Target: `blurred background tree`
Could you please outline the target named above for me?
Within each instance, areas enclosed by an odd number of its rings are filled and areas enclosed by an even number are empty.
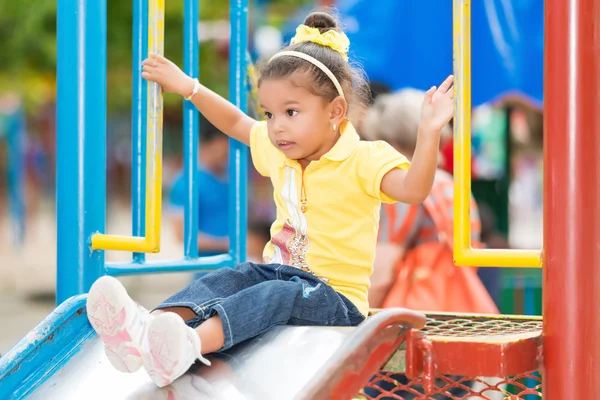
[[[0,64],[0,86],[4,92],[16,92],[24,97],[28,113],[33,113],[44,104],[54,101],[55,92],[56,44],[56,1],[22,0],[17,1],[3,0],[0,4],[0,41],[2,48],[3,60]],[[128,112],[131,99],[132,7],[131,1],[108,0],[107,4],[108,94],[108,110],[110,114]],[[165,51],[167,56],[180,66],[183,60],[183,0],[165,2]],[[227,72],[223,68],[223,62],[214,62],[223,58],[219,53],[218,43],[213,42],[204,42],[201,47],[201,80],[222,95],[227,95]],[[299,6],[310,2],[313,0],[258,0],[268,4],[267,22],[278,26]],[[222,0],[200,0],[200,15],[202,21],[228,21],[229,2]],[[179,104],[181,100],[168,95],[165,100],[168,109]]]

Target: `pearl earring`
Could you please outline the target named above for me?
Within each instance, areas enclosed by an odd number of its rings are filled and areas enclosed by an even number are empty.
[[[337,129],[337,125],[335,124],[333,124],[333,130],[336,131]]]

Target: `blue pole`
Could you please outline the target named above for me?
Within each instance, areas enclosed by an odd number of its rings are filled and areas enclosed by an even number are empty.
[[[12,227],[14,243],[18,245],[23,243],[25,230],[25,195],[24,190],[25,176],[24,171],[25,167],[24,163],[25,141],[26,132],[25,123],[25,111],[21,108],[9,117],[7,137],[8,153],[8,176],[9,204],[12,221]]]
[[[104,251],[90,251],[90,237],[94,232],[105,232],[106,176],[106,0],[58,0],[57,9],[57,192],[57,303],[61,303],[71,296],[88,291],[92,283],[103,273],[104,261]]]
[[[132,235],[141,237],[145,237],[145,202],[146,140],[147,86],[141,76],[141,63],[147,56],[148,24],[148,0],[133,0],[133,40],[132,81],[132,193]],[[145,253],[133,253],[134,262],[142,263],[145,259]]]
[[[230,139],[229,170],[230,177],[229,194],[229,226],[230,252],[236,263],[244,262],[246,258],[247,203],[247,181],[248,151],[246,146],[234,139]],[[229,62],[229,99],[243,111],[247,112],[247,72],[246,51],[248,43],[248,0],[230,0],[230,14],[231,32]]]
[[[184,253],[186,258],[198,258],[198,236],[199,194],[196,186],[198,170],[198,153],[199,115],[198,111],[192,103],[184,101],[184,184],[186,196],[184,207]],[[199,78],[199,46],[198,33],[199,11],[199,0],[185,0],[184,7],[184,72],[192,77]]]

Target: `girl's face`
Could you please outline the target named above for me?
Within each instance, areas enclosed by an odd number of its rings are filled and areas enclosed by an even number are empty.
[[[258,92],[259,102],[266,116],[269,137],[272,143],[289,158],[297,160],[302,163],[317,160],[331,149],[339,137],[339,125],[345,114],[345,101],[339,97],[330,102],[308,90],[306,83],[307,76],[303,73],[295,73],[288,77],[280,79],[269,79],[262,82]],[[335,123],[336,130],[332,129]]]

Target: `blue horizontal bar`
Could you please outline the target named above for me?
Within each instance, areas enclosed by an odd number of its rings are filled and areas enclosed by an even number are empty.
[[[219,255],[190,259],[148,261],[141,263],[130,262],[122,263],[106,263],[106,273],[111,276],[139,275],[143,274],[160,273],[168,273],[209,270],[212,270],[224,267],[232,267],[235,265],[234,258],[229,254],[223,254]]]

